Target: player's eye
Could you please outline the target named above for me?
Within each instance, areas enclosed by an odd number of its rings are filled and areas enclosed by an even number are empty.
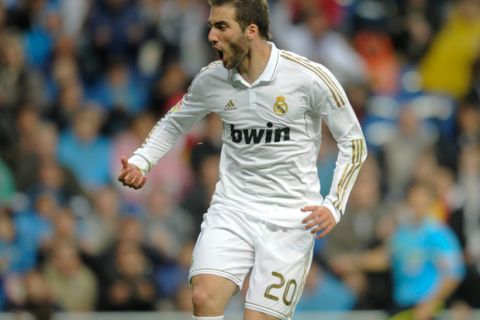
[[[213,27],[221,31],[225,31],[228,27],[228,25],[224,22],[218,22],[213,25]]]

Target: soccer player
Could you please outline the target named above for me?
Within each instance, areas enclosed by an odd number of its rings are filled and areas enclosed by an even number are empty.
[[[323,66],[290,52],[279,50],[269,39],[269,10],[267,0],[210,0],[210,10],[208,40],[219,55],[219,60],[202,69],[192,82],[188,92],[153,129],[143,145],[127,160],[123,157],[119,180],[126,186],[138,189],[146,183],[146,174],[154,165],[194,123],[209,113],[217,113],[224,123],[223,142],[220,164],[220,177],[208,211],[205,215],[194,251],[189,277],[192,289],[193,319],[223,319],[224,310],[232,295],[241,288],[246,276],[250,271],[244,316],[245,320],[291,319],[302,290],[311,261],[315,236],[322,237],[328,234],[339,221],[344,211],[348,196],[366,154],[365,142],[360,126],[343,90],[333,75]],[[340,148],[331,188],[327,197],[321,198],[316,165],[317,156],[321,143],[321,123],[325,122]]]

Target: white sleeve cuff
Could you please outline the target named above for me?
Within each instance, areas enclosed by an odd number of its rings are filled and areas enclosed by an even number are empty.
[[[333,215],[335,219],[335,220],[337,224],[340,220],[341,218],[341,214],[326,198],[321,205],[327,208],[328,208]]]
[[[133,155],[133,156],[128,159],[128,163],[129,163],[135,166],[144,174],[148,173],[150,171],[151,167],[150,162],[144,157],[140,155],[136,154]]]

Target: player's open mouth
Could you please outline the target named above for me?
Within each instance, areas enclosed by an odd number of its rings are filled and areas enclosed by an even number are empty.
[[[219,59],[223,61],[224,55],[224,53],[222,51],[218,50],[217,51]]]

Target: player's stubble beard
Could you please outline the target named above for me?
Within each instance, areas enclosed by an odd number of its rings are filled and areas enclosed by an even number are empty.
[[[231,69],[237,69],[241,66],[242,62],[246,59],[249,51],[248,41],[243,33],[236,41],[229,43],[230,50],[228,59],[225,55],[223,63],[225,68],[230,70]]]

